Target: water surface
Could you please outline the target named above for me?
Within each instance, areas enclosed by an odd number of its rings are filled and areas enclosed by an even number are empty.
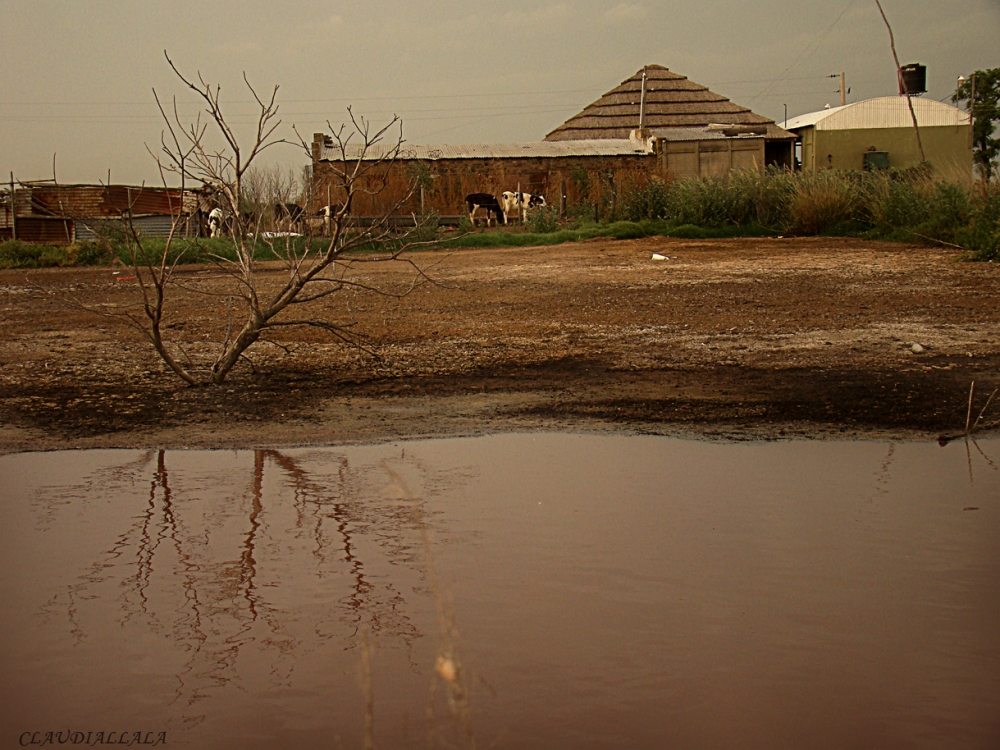
[[[839,442],[719,444],[662,438],[530,434],[339,448],[274,451],[90,451],[0,456],[3,631],[0,747],[17,747],[27,732],[166,732],[170,748],[363,747],[366,709],[361,641],[367,639],[375,743],[380,748],[467,746],[466,723],[480,748],[847,748],[996,748],[1000,736],[1000,439],[950,444]],[[459,663],[459,700],[434,669],[442,653]]]

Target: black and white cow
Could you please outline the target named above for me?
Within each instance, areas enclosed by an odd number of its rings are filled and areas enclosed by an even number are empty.
[[[490,226],[490,219],[492,215],[497,225],[503,213],[503,209],[495,196],[491,194],[481,193],[474,193],[466,196],[466,203],[471,223],[475,226],[475,213],[480,207],[486,210],[486,227]]]
[[[225,229],[224,225],[226,216],[221,208],[215,207],[209,212],[208,217],[209,236],[215,238],[223,236]]]
[[[544,196],[540,195],[534,195],[522,192],[518,193],[509,191],[502,192],[501,206],[504,214],[504,223],[507,224],[509,216],[517,211],[517,217],[523,222],[526,212],[530,209],[547,205]]]
[[[314,213],[305,218],[305,224],[309,233],[313,235],[324,235],[331,230],[332,221],[336,217],[343,207],[343,204],[338,203],[324,206]]]
[[[302,207],[295,203],[276,203],[273,207],[273,214],[276,225],[283,227],[287,227],[289,231],[293,230],[298,231],[305,215],[305,211]]]

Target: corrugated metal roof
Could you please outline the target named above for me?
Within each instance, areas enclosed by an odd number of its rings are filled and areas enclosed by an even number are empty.
[[[912,127],[912,121],[905,97],[891,96],[872,99],[801,115],[787,121],[786,130],[797,130],[808,127],[814,127],[818,130],[837,130],[899,128]],[[926,127],[969,125],[969,114],[955,107],[933,100],[913,97],[912,102],[918,125]]]
[[[659,65],[648,65],[548,134],[545,140],[551,142],[581,139],[608,138],[625,138],[631,130],[638,126],[643,71],[647,77],[644,119],[645,127],[651,129],[706,126],[712,123],[737,124],[759,124],[768,126],[767,138],[771,140],[793,140],[795,136],[779,127],[773,121],[731,101],[690,80]]]
[[[425,146],[404,144],[399,153],[398,159],[409,160],[470,159],[500,159],[552,157],[648,155],[652,151],[635,141],[624,139],[593,139],[585,140],[550,142],[504,143]],[[379,144],[369,149],[364,158],[370,160],[382,158],[391,150],[390,144]],[[320,160],[340,161],[343,157],[339,148],[327,145],[321,149]],[[347,149],[347,160],[357,160],[361,154],[360,146],[350,144]]]
[[[164,216],[178,213],[181,201],[181,190],[173,188],[114,185],[47,185],[31,184],[17,188],[16,212],[18,217],[117,218],[130,209],[132,216]],[[184,195],[184,212],[197,211],[197,194],[189,190]]]
[[[651,131],[658,139],[670,142],[737,139],[741,140],[766,138],[764,134],[751,134],[745,133],[729,136],[724,131],[710,130],[706,128],[658,128]]]

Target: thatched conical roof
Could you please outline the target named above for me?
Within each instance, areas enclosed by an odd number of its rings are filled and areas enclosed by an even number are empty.
[[[548,134],[544,140],[549,141],[592,139],[627,139],[630,132],[638,127],[643,71],[647,75],[645,106],[645,127],[649,129],[681,127],[704,127],[710,124],[741,124],[752,125],[767,124],[767,139],[794,139],[795,135],[780,128],[773,121],[737,104],[682,75],[672,72],[663,66],[652,64],[640,70]]]

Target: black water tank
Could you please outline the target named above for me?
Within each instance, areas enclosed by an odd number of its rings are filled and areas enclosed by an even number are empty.
[[[918,95],[926,92],[926,66],[919,64],[909,64],[901,67],[901,75],[906,87],[906,91],[911,95]],[[905,93],[901,89],[900,94]]]

